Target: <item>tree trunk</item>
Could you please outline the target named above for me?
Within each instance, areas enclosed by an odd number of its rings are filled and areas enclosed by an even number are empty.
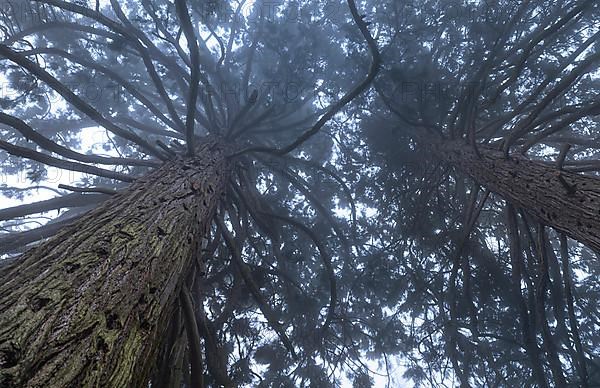
[[[164,337],[167,323],[183,280],[192,267],[202,236],[207,232],[228,180],[229,168],[222,147],[213,142],[207,142],[199,149],[196,158],[169,162],[141,179],[47,241],[22,255],[20,259],[0,270],[0,387],[145,387],[160,340]]]
[[[469,176],[484,187],[499,195],[516,206],[524,209],[544,224],[559,230],[596,251],[600,253],[600,179],[560,170],[552,166],[532,161],[520,155],[511,155],[507,160],[501,152],[490,148],[479,147],[479,156],[472,147],[460,141],[449,141],[433,144],[435,154],[442,160],[451,164],[461,172]]]

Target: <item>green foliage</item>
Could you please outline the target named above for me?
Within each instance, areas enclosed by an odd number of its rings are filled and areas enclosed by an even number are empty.
[[[573,144],[566,166],[591,171],[598,154],[598,57],[576,75],[577,64],[597,52],[598,3],[582,1],[427,1],[369,1],[358,4],[382,53],[383,66],[371,89],[357,97],[302,146],[282,157],[273,150],[286,146],[311,127],[338,99],[366,76],[372,56],[345,2],[285,2],[274,4],[187,1],[199,46],[201,78],[195,124],[198,141],[207,135],[218,135],[238,150],[261,145],[273,152],[243,154],[236,160],[230,190],[217,215],[228,226],[254,285],[246,280],[217,222],[210,229],[211,251],[202,257],[206,268],[197,272],[203,284],[193,297],[214,328],[215,345],[224,355],[225,368],[235,384],[262,387],[334,387],[345,372],[351,374],[354,388],[377,386],[364,361],[394,358],[400,365],[392,386],[407,378],[416,386],[441,386],[469,382],[475,386],[533,386],[532,362],[525,348],[519,304],[512,291],[520,288],[530,317],[535,315],[540,256],[535,237],[536,222],[524,210],[518,217],[524,274],[515,287],[507,234],[505,202],[433,154],[431,143],[452,140],[483,146],[517,148],[533,142],[526,154],[533,159],[552,161],[564,142]],[[111,122],[155,147],[157,139],[183,158],[185,136],[181,127],[185,118],[191,79],[189,54],[172,1],[101,2],[97,15],[94,2],[75,2],[59,8],[42,1],[24,11],[22,18],[0,14],[0,25],[7,44],[45,70]],[[551,232],[547,249],[556,250],[556,271],[547,274],[551,286],[544,293],[546,319],[557,347],[566,381],[577,386],[581,377],[572,324],[578,327],[592,384],[597,375],[599,276],[596,254],[570,240],[570,274],[561,266],[557,233]],[[10,95],[0,97],[0,106],[58,144],[77,150],[84,129],[99,125],[46,82],[6,59],[0,63]],[[112,156],[141,160],[155,158],[144,145],[113,135],[101,148]],[[3,140],[52,155],[5,124],[0,128]],[[44,184],[47,168],[38,162],[26,162],[28,180]],[[151,167],[121,162],[107,167],[138,178]],[[19,157],[0,152],[3,172],[13,174],[25,166]],[[464,234],[472,198],[483,204],[466,239]],[[120,186],[110,179],[91,176],[76,182],[84,186]],[[567,316],[566,278],[572,280],[575,322]],[[543,350],[540,362],[548,380],[552,381],[548,351]],[[334,314],[328,319],[333,277],[337,296]],[[278,331],[266,315],[260,297],[282,329]],[[216,387],[217,373],[207,366],[204,372]],[[281,330],[290,339],[297,358],[283,342]],[[562,90],[553,90],[571,75],[575,78]],[[1,194],[22,199],[22,192],[6,190]],[[14,233],[24,224],[1,225]],[[539,325],[535,337],[543,349]],[[85,15],[72,5],[88,7]],[[525,129],[512,139],[516,127]],[[256,102],[248,98],[256,90]]]

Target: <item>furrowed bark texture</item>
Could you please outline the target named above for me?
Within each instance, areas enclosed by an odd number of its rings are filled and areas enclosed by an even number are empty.
[[[23,254],[20,259],[0,271],[0,387],[145,387],[156,351],[165,330],[183,279],[191,267],[202,237],[207,231],[218,203],[224,194],[229,169],[222,149],[214,141],[199,148],[195,158],[170,162],[132,184],[128,190],[115,196],[43,244]]]
[[[551,166],[532,161],[520,155],[511,155],[507,160],[501,152],[489,148],[479,147],[480,158],[472,147],[457,141],[433,144],[434,152],[441,159],[453,165],[461,172],[468,175],[484,187],[500,195],[515,206],[522,208],[545,224],[563,232],[570,237],[586,245],[600,253],[600,179],[560,170]]]

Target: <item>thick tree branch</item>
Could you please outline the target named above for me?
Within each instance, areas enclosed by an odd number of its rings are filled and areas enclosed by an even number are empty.
[[[582,387],[587,388],[589,376],[587,369],[587,362],[580,335],[577,319],[575,312],[573,293],[573,286],[572,281],[573,275],[569,263],[568,241],[565,235],[562,232],[559,237],[560,243],[560,253],[564,284],[565,294],[567,302],[567,308],[571,333],[577,354],[577,359],[575,360],[576,368],[580,377]]]
[[[0,112],[0,123],[8,125],[15,129],[27,139],[32,141],[42,148],[48,151],[53,152],[64,157],[86,163],[90,163],[116,165],[132,165],[154,167],[158,167],[161,163],[156,161],[131,158],[106,157],[94,155],[84,154],[74,151],[67,147],[62,146],[40,134],[19,118]]]
[[[105,187],[79,187],[71,186],[63,184],[59,184],[58,187],[61,189],[67,190],[80,193],[98,193],[110,195],[114,195],[117,194],[117,191],[113,189]]]
[[[56,197],[51,199],[23,205],[2,209],[0,209],[0,221],[8,220],[32,214],[41,213],[56,209],[78,207],[86,206],[102,202],[111,197],[110,195],[100,194],[74,194],[76,193]]]
[[[79,163],[56,158],[33,150],[28,148],[17,146],[4,141],[0,140],[0,149],[3,149],[12,155],[29,159],[51,166],[73,171],[85,173],[122,181],[127,182],[131,182],[136,179],[132,176],[117,172]]]
[[[531,130],[531,125],[543,110],[558,97],[562,94],[580,77],[592,68],[593,64],[600,60],[600,52],[590,55],[579,63],[569,74],[561,78],[555,87],[546,94],[542,100],[536,103],[531,113],[526,117],[518,122],[515,129],[506,136],[504,146],[504,153],[507,155],[511,146],[513,145],[515,141],[527,133]]]
[[[71,219],[47,224],[38,228],[29,230],[23,232],[11,233],[4,235],[0,235],[0,255],[9,253],[20,249],[31,243],[53,236],[62,230],[66,226],[70,224],[75,220]]]
[[[20,187],[6,186],[0,185],[0,192],[7,191],[20,192],[32,190],[36,190],[43,189],[52,191],[59,195],[60,195],[64,194],[55,188],[46,186],[40,186],[40,185],[25,187]]]
[[[175,0],[176,11],[184,32],[190,54],[191,64],[191,79],[187,104],[187,114],[185,126],[186,128],[186,139],[188,156],[193,156],[195,152],[194,145],[194,132],[196,105],[199,90],[200,78],[200,65],[198,44],[194,28],[187,10],[187,5],[185,0]]]
[[[146,132],[150,134],[183,140],[185,139],[185,135],[179,132],[170,131],[162,129],[153,125],[154,123],[141,122],[130,117],[121,115],[117,115],[114,119],[114,121],[121,123],[132,128]]]
[[[558,355],[557,346],[551,333],[546,315],[546,309],[545,307],[549,281],[548,270],[548,256],[546,250],[548,245],[544,226],[539,223],[538,228],[536,247],[539,264],[539,270],[536,287],[536,301],[535,305],[536,309],[535,313],[541,326],[541,332],[544,346],[550,366],[550,368],[554,381],[555,387],[565,387],[567,386],[561,362]]]
[[[562,130],[572,124],[586,117],[596,116],[600,115],[600,101],[596,101],[584,106],[572,113],[563,117],[525,142],[521,149],[521,153],[525,153],[531,148],[545,138]]]

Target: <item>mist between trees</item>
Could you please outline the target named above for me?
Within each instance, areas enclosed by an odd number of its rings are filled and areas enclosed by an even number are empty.
[[[239,83],[212,85],[208,88],[200,91],[198,98],[205,101],[215,96],[225,96],[238,104],[247,103],[252,93],[256,90],[260,98],[266,103],[280,103],[287,104],[302,101],[306,99],[317,98],[326,93],[343,93],[343,85],[338,85],[334,82],[325,81],[322,77],[310,83],[306,82],[284,81],[276,79],[243,86]],[[90,79],[89,81],[65,81],[63,84],[84,100],[90,103],[97,103],[104,100],[115,104],[126,102],[123,95],[128,93],[119,83],[96,82]],[[6,108],[19,103],[20,90],[30,85],[36,80],[29,77],[16,81],[0,83],[0,104]],[[445,85],[420,85],[416,83],[408,83],[403,87],[407,90],[400,93],[406,94],[406,98],[414,94],[414,89],[437,90],[441,91],[449,86]],[[64,99],[59,94],[47,94],[46,103],[64,103]]]
[[[120,1],[0,1],[0,269],[0,387],[532,387],[600,387],[600,264],[600,137],[599,126],[600,3],[587,0],[486,1],[220,1],[152,0]]]

